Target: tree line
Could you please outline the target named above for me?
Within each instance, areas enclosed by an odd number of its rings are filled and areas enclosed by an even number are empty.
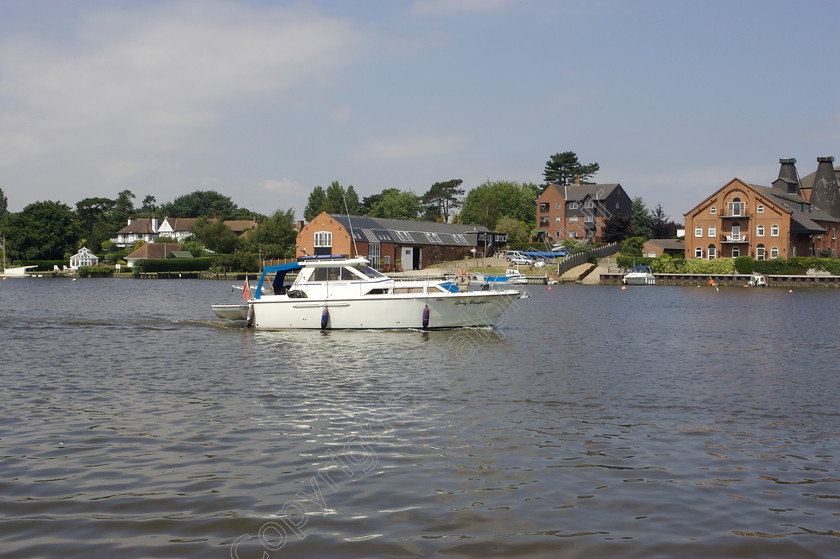
[[[182,247],[198,256],[209,250],[216,253],[254,255],[272,258],[294,257],[296,231],[294,210],[280,210],[269,216],[239,207],[231,198],[214,191],[196,191],[159,205],[154,197],[148,195],[137,205],[135,193],[124,189],[113,199],[101,197],[84,198],[73,207],[53,201],[34,202],[17,213],[7,212],[8,200],[0,188],[0,230],[6,238],[8,252],[18,260],[66,260],[83,245],[109,262],[116,262],[128,252],[110,242],[126,224],[129,217],[142,218],[161,216],[197,219],[192,236]],[[381,192],[360,198],[353,185],[345,187],[335,180],[328,187],[316,186],[310,193],[303,214],[304,220],[309,221],[321,212],[410,220],[423,220],[480,225],[505,234],[511,243],[527,242],[534,237],[536,224],[536,200],[548,185],[586,184],[600,168],[598,163],[581,164],[574,152],[568,151],[552,155],[547,161],[543,173],[545,181],[542,185],[503,180],[487,180],[466,193],[461,179],[451,179],[434,183],[422,194],[395,188],[384,188]],[[675,227],[659,206],[653,211],[648,210],[640,197],[633,200],[633,217],[608,224],[608,234],[616,241],[631,236],[673,236]],[[222,224],[224,220],[254,220],[259,224],[243,239]]]

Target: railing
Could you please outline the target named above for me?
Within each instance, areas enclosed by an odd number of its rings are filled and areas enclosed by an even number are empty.
[[[619,251],[620,247],[619,243],[613,243],[567,257],[563,261],[558,263],[557,274],[559,276],[576,266],[583,264],[589,261],[590,257],[594,255],[597,258],[603,258]]]
[[[721,234],[720,241],[724,243],[748,243],[747,234],[738,234],[736,235],[732,234],[726,235],[728,234]]]
[[[748,213],[744,207],[739,210],[726,208],[720,212],[719,217],[724,218],[739,218],[748,219],[752,217],[752,214]]]

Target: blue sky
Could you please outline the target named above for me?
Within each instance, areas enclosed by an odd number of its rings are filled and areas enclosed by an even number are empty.
[[[87,196],[115,197],[125,188],[135,193],[137,205],[149,194],[162,203],[196,190],[218,190],[243,207],[266,214],[294,207],[300,220],[311,188],[337,181],[365,196],[393,187],[422,194],[434,183],[460,177],[468,190],[489,179],[541,183],[545,163],[554,152],[575,151],[582,163],[599,162],[598,183],[621,183],[631,197],[641,196],[650,208],[659,204],[679,223],[687,210],[734,177],[766,186],[777,176],[779,157],[797,157],[800,176],[814,171],[817,156],[840,155],[839,1],[525,0],[194,1],[0,0],[0,185],[13,212],[42,199],[74,204]]]

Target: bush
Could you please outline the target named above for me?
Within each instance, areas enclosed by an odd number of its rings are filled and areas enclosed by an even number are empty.
[[[752,274],[754,267],[754,261],[752,257],[744,255],[739,257],[735,258],[734,263],[735,268],[739,274]]]

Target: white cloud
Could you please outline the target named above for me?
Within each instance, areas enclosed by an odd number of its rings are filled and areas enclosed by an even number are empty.
[[[260,97],[280,95],[310,83],[327,84],[333,72],[355,58],[363,44],[362,35],[345,22],[310,12],[284,8],[256,9],[230,2],[191,1],[147,6],[139,2],[132,10],[85,14],[70,39],[60,42],[47,36],[11,37],[0,41],[0,155],[0,168],[20,176],[32,175],[32,168],[40,168],[45,175],[52,171],[54,180],[69,169],[84,174],[87,182],[117,181],[130,182],[166,163],[173,154],[191,155],[212,149],[204,133],[221,121],[232,104],[243,106]]]
[[[459,13],[493,13],[505,10],[517,3],[516,0],[418,0],[412,5],[411,14],[420,16],[441,15]]]
[[[358,160],[381,160],[410,159],[420,157],[442,155],[463,149],[469,143],[463,138],[452,136],[448,137],[436,135],[422,136],[375,139],[364,144],[352,153],[352,158]]]

